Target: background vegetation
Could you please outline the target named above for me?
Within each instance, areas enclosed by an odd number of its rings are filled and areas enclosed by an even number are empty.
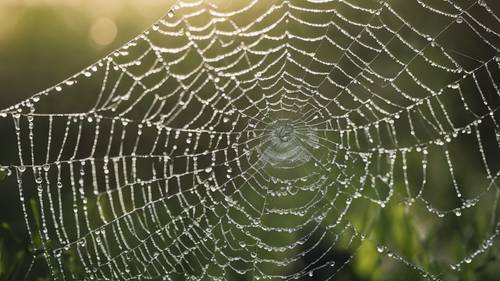
[[[62,80],[105,55],[142,31],[166,12],[172,1],[155,0],[0,0],[0,109],[30,97],[33,93],[46,88]],[[422,209],[410,215],[403,204],[395,204],[382,210],[363,206],[355,206],[364,211],[354,212],[360,216],[351,219],[355,222],[376,221],[371,239],[401,249],[403,256],[424,264],[429,269],[436,269],[439,258],[428,258],[427,247],[433,248],[438,253],[442,241],[452,242],[452,247],[446,249],[445,257],[458,260],[480,245],[491,224],[492,217],[498,216],[498,211],[489,204],[483,209],[441,222],[438,230],[427,227],[434,224],[421,215]],[[7,176],[5,171],[0,173],[0,280],[22,280],[31,262],[31,257],[36,254],[28,243],[14,176]],[[339,275],[338,280],[420,280],[425,279],[414,271],[377,253],[377,245],[363,244],[356,253],[356,257],[346,270]],[[446,280],[497,280],[500,273],[498,258],[500,249],[494,245],[488,252],[456,274],[450,274],[447,268],[440,277]],[[46,268],[40,263],[35,263],[28,280],[48,280]],[[454,198],[443,195],[432,199],[439,205],[448,205]],[[0,164],[5,159],[12,159],[13,151],[6,151],[4,155],[0,155]],[[469,38],[458,38],[456,44],[466,43]],[[474,178],[467,178],[470,183],[474,183]],[[0,139],[3,131],[0,125]],[[495,200],[494,193],[491,200]]]
[[[0,0],[0,108],[4,108],[28,98],[34,93],[57,83],[96,61],[135,36],[164,14],[165,10],[172,4],[170,0],[5,0]],[[32,248],[28,243],[15,181],[12,176],[5,180],[6,172],[0,172],[0,280],[22,280],[31,262]],[[34,273],[29,276],[27,280],[48,280],[46,269],[34,266]],[[12,159],[12,153],[3,150],[0,159]],[[0,144],[5,137],[5,128],[0,128]]]

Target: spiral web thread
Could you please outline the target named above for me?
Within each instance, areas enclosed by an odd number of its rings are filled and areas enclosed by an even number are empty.
[[[360,245],[367,243],[376,247],[378,255],[430,279],[440,279],[444,271],[456,272],[493,247],[498,233],[496,209],[499,168],[499,75],[500,17],[488,1],[415,0],[409,1],[320,0],[246,1],[227,3],[211,1],[181,1],[148,30],[108,56],[70,78],[0,112],[0,121],[12,123],[13,148],[18,151],[19,159],[1,167],[16,175],[25,221],[33,244],[54,280],[172,280],[180,276],[197,280],[233,280],[241,275],[253,280],[298,279],[333,280],[355,257]],[[408,256],[369,233],[371,228],[355,219],[356,210],[385,209],[402,203],[409,212],[419,209],[438,223],[486,205],[492,217],[492,227],[480,234],[484,243],[462,254],[461,259],[440,261],[438,270]],[[436,206],[435,196],[453,197],[454,206]],[[468,170],[475,165],[474,183],[463,180]],[[431,184],[433,170],[448,181]],[[456,43],[462,36],[474,44]],[[63,105],[72,105],[70,112]]]

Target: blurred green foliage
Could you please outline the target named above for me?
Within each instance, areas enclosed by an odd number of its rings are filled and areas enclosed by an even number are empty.
[[[21,1],[0,1],[0,65],[0,108],[4,108],[27,98],[35,93],[60,81],[87,66],[129,40],[159,18],[172,1],[149,0],[145,1],[127,0],[123,1]],[[14,175],[7,178],[7,171],[0,172],[0,280],[5,281],[23,280],[30,266],[34,256],[38,256],[31,271],[35,271],[27,280],[49,280],[48,273],[40,264],[40,254],[36,251],[42,247],[38,231],[34,231],[33,245],[27,238]],[[99,45],[91,37],[91,29],[96,22],[102,18],[112,20],[117,26],[117,36],[109,45]],[[16,151],[1,151],[10,155],[0,155],[0,159],[12,158]],[[75,253],[67,258],[70,267],[75,264]],[[39,210],[36,201],[31,200],[33,213]],[[39,220],[34,229],[41,227]],[[0,144],[4,140],[0,136]],[[36,213],[33,217],[40,217]],[[80,269],[73,268],[75,272]]]
[[[99,46],[89,39],[89,31],[96,18],[110,15],[94,15],[82,13],[78,6],[74,7],[51,5],[36,5],[31,7],[16,8],[18,18],[16,24],[9,33],[3,33],[0,48],[0,108],[13,104],[30,96],[35,92],[54,84],[85,67],[131,38],[159,17],[166,9],[148,9],[149,13],[140,13],[131,6],[125,7],[118,13],[112,14],[118,28],[117,38],[108,46]],[[441,241],[435,237],[446,236],[452,243],[452,256],[458,259],[469,253],[465,251],[478,245],[483,238],[476,233],[486,233],[491,226],[491,218],[484,211],[451,220],[439,233],[429,233],[422,235],[418,229],[424,225],[434,223],[410,213],[403,203],[394,203],[383,210],[372,204],[359,206],[360,211],[349,219],[360,229],[373,228],[370,239],[398,249],[400,255],[411,258],[409,261],[424,265],[426,270],[435,271],[443,271],[443,276],[448,276],[445,270],[440,270],[436,259],[430,259],[423,250],[428,247],[436,247]],[[30,265],[32,257],[42,246],[42,239],[35,234],[32,243],[26,240],[22,215],[10,213],[12,209],[20,210],[14,176],[7,178],[5,172],[0,174],[0,250],[0,280],[22,280]],[[349,272],[339,276],[339,280],[423,280],[426,279],[408,267],[395,266],[395,261],[380,255],[374,243],[362,243],[357,250],[354,262],[350,265]],[[498,248],[492,248],[487,256],[465,267],[459,274],[458,280],[498,280]],[[77,276],[83,270],[78,267],[76,252],[65,252],[67,265]],[[35,262],[34,269],[37,280],[49,280],[46,270],[37,267]],[[31,199],[31,210],[36,213],[39,208],[36,202]],[[168,7],[169,3],[158,1],[157,7]],[[40,228],[40,221],[36,221],[34,228]],[[448,198],[443,197],[438,200],[445,202]],[[403,202],[402,198],[397,199],[392,202]],[[38,219],[39,213],[32,216]],[[464,225],[465,220],[470,226]]]
[[[23,272],[22,271],[24,264],[26,260],[31,258],[28,253],[23,247],[23,242],[19,238],[12,230],[8,223],[0,223],[0,280],[21,280]]]

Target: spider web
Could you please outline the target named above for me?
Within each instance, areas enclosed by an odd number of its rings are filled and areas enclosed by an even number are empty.
[[[53,280],[176,280],[183,277],[199,280],[233,280],[243,278],[258,280],[333,279],[352,263],[360,249],[371,246],[380,258],[404,267],[426,278],[437,280],[471,263],[493,248],[499,229],[497,212],[500,147],[499,107],[500,21],[497,4],[481,1],[422,0],[402,1],[329,0],[247,1],[180,1],[157,23],[121,48],[68,79],[0,112],[0,121],[12,124],[10,132],[2,132],[13,140],[11,149],[18,151],[18,159],[1,167],[17,177],[19,197],[36,258],[44,259]],[[478,213],[490,217],[491,225],[477,231],[480,242],[466,247],[457,258],[438,257],[446,246],[427,245],[422,258],[410,257],[391,240],[373,232],[380,222],[370,214],[401,207],[426,226],[443,227],[451,220],[463,221]],[[426,260],[436,256],[438,267],[431,267]]]

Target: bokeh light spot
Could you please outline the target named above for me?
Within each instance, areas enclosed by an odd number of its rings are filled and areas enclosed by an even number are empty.
[[[115,22],[109,18],[103,17],[96,19],[92,26],[90,30],[90,37],[92,41],[99,45],[103,46],[107,45],[111,43],[115,40],[118,31]]]

